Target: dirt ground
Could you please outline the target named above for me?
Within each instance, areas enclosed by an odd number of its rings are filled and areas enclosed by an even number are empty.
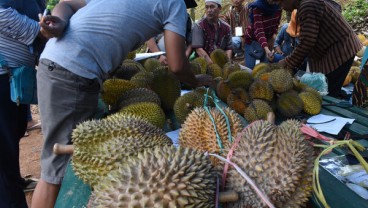
[[[28,130],[29,136],[22,138],[20,142],[20,165],[21,173],[23,177],[40,178],[40,156],[42,147],[43,139],[41,129],[37,128],[29,131]],[[34,121],[40,121],[38,109],[36,105],[31,105],[32,116]],[[26,196],[29,207],[32,199],[33,191],[29,192],[26,192]]]

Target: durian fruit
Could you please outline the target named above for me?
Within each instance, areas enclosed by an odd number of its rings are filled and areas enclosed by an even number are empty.
[[[113,76],[115,78],[130,80],[135,74],[143,70],[144,70],[144,68],[141,64],[130,59],[127,59],[114,71]]]
[[[228,83],[229,82],[223,81],[225,80],[220,80],[217,84],[216,89],[216,93],[219,98],[224,102],[227,102],[227,98],[230,93],[231,93],[231,89]]]
[[[118,79],[109,79],[103,82],[102,92],[101,95],[102,99],[106,104],[114,106],[116,105],[119,98],[127,91],[137,87],[136,85],[128,80]]]
[[[223,73],[222,78],[226,80],[230,74],[236,71],[240,71],[241,69],[239,64],[231,61],[232,62],[227,62],[223,67]]]
[[[124,163],[128,156],[136,156],[141,151],[146,148],[151,148],[155,146],[172,145],[171,139],[165,135],[164,131],[143,119],[130,114],[113,114],[103,119],[87,121],[78,124],[72,133],[72,141],[74,145],[74,151],[72,159],[72,163],[75,174],[85,182],[93,187],[99,182],[102,177],[106,175],[111,171],[119,168]]]
[[[277,207],[303,207],[311,194],[311,185],[313,165],[313,150],[304,139],[304,136],[300,130],[301,122],[294,120],[289,120],[277,126],[267,121],[259,120],[246,128],[240,133],[241,138],[236,148],[233,152],[231,160],[247,173],[247,174],[257,185],[260,190],[267,195],[271,202]],[[233,190],[240,194],[237,202],[227,204],[229,208],[238,207],[247,207],[251,208],[268,207],[260,198],[243,177],[241,177],[233,167],[229,167],[225,187],[226,190]],[[227,147],[225,152],[230,151]]]
[[[143,64],[143,65],[146,70],[146,71],[151,72],[152,72],[157,68],[161,66],[161,65],[158,59],[154,58],[149,58],[145,60]]]
[[[280,93],[285,92],[293,88],[293,82],[292,75],[287,70],[283,69],[278,69],[272,71],[269,76],[269,82],[272,86],[275,92]]]
[[[163,129],[166,119],[164,111],[161,109],[160,105],[157,104],[152,102],[138,102],[140,103],[135,103],[127,106],[120,109],[119,113],[127,113],[135,115],[139,117],[148,121],[158,127]]]
[[[253,78],[257,78],[262,74],[267,73],[271,71],[270,65],[267,63],[262,62],[257,64],[253,67],[252,74]]]
[[[172,208],[181,207],[214,208],[216,201],[216,175],[207,156],[200,152],[187,148],[161,147],[157,147],[138,154],[137,158],[129,158],[126,163],[121,168],[110,173],[100,184],[96,186],[92,194],[93,201],[91,207],[102,208],[109,207],[113,208],[118,207],[135,207],[135,208],[160,207]]]
[[[175,101],[174,108],[174,113],[177,120],[179,124],[183,124],[185,120],[188,115],[194,108],[198,107],[202,107],[204,104],[204,95],[195,91],[193,91],[185,94],[181,96]]]
[[[194,74],[196,75],[201,74],[201,67],[199,63],[194,62],[190,62],[190,68],[193,73]]]
[[[244,118],[250,123],[254,121],[262,119],[264,120],[267,118],[267,114],[270,112],[273,112],[273,110],[269,104],[265,101],[260,99],[254,99],[248,106],[244,111]]]
[[[153,91],[149,89],[145,88],[135,88],[126,92],[119,98],[118,103],[118,109],[120,109],[127,106],[135,103],[144,102],[151,102],[161,105],[161,102],[159,96]]]
[[[129,52],[127,55],[126,59],[130,59],[133,60],[136,56],[136,50]]]
[[[274,96],[274,92],[271,85],[268,82],[260,80],[256,80],[250,85],[249,90],[249,95],[250,95],[252,99],[262,99],[267,101],[271,101],[272,100]]]
[[[253,78],[251,74],[245,71],[238,71],[231,73],[228,77],[227,81],[229,84],[230,88],[234,89],[237,88],[243,88],[247,91],[249,87],[253,81]]]
[[[214,63],[221,67],[222,69],[224,65],[228,62],[229,62],[229,59],[225,51],[221,49],[215,49],[215,50],[211,52],[210,57],[213,62]]]
[[[153,81],[153,79],[154,77],[152,72],[144,71],[140,71],[131,78],[130,81],[136,85],[137,87],[144,88],[152,89]]]
[[[350,74],[352,79],[351,80],[352,83],[355,83],[357,81],[360,74],[360,68],[358,67],[352,66],[350,69],[349,74]]]
[[[298,91],[296,92],[300,92],[304,90],[309,86],[307,85],[306,84],[301,82],[298,80],[294,78],[293,79],[293,90]]]
[[[247,92],[242,88],[237,88],[230,91],[232,92],[228,95],[227,100],[227,104],[231,109],[235,110],[238,114],[243,115],[245,109],[248,105],[250,102],[250,98]]]
[[[152,88],[159,96],[161,101],[161,105],[164,110],[172,110],[175,103],[176,99],[180,97],[181,88],[180,87],[180,82],[171,72],[167,66],[163,66],[155,69],[153,73],[154,75],[153,84]]]
[[[229,141],[228,134],[229,134],[225,116],[216,108],[209,108],[210,114],[202,107],[198,108],[195,108],[187,117],[185,121],[179,134],[179,143],[181,147],[186,147],[195,149],[201,152],[208,152],[223,155],[222,150],[223,147],[232,143]],[[222,108],[226,115],[230,124],[230,134],[234,139],[239,131],[240,132],[243,128],[243,124],[242,124],[238,114],[234,111],[228,108]],[[213,159],[214,165],[216,166],[219,164],[218,161]],[[217,134],[221,141],[218,141]],[[213,122],[210,116],[212,116]],[[215,129],[214,125],[216,126],[216,131]]]
[[[205,58],[201,57],[198,57],[196,58],[192,61],[190,62],[197,63],[200,65],[201,70],[201,74],[206,74],[207,68],[207,60],[206,62]]]
[[[323,99],[322,96],[315,88],[307,86],[302,92],[303,92],[303,91],[312,93],[320,102],[321,104]]]
[[[315,94],[305,91],[307,92],[303,92],[299,93],[299,97],[302,99],[304,107],[303,106],[303,111],[311,115],[315,115],[319,113],[321,113],[320,112],[322,108],[320,100],[315,96]]]
[[[284,117],[289,118],[294,117],[298,115],[302,112],[303,108],[303,102],[301,98],[299,97],[297,92],[292,90],[290,91],[288,91],[281,94],[280,95],[277,100],[277,109]]]
[[[217,64],[213,63],[208,65],[207,66],[207,74],[212,76],[214,78],[218,77],[222,77],[222,68]]]
[[[270,72],[266,72],[268,73],[263,73],[257,78],[263,81],[267,81],[268,83]]]

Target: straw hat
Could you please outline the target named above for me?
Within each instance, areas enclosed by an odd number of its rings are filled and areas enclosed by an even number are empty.
[[[297,11],[298,10],[294,9],[291,15],[291,19],[288,25],[288,27],[286,31],[291,37],[295,37],[294,38],[299,36],[300,32],[300,25],[297,26],[296,21],[296,17]]]

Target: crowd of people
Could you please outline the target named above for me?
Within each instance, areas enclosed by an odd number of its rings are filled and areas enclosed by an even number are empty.
[[[189,68],[189,56],[202,57],[209,63],[213,63],[209,55],[216,49],[223,49],[229,58],[244,56],[244,65],[252,70],[258,60],[262,62],[277,62],[282,66],[293,70],[300,69],[308,62],[311,71],[324,73],[328,80],[328,88],[331,96],[338,96],[343,82],[356,54],[363,47],[352,29],[330,1],[320,0],[256,0],[248,3],[243,0],[232,0],[232,7],[222,16],[223,2],[220,0],[205,0],[204,16],[195,22],[188,16],[187,9],[197,6],[195,0],[153,0],[131,1],[103,0],[78,0],[60,1],[50,14],[39,19],[38,14],[45,10],[45,0],[0,0],[0,58],[5,60],[9,67],[18,67],[23,65],[31,67],[38,65],[37,79],[38,91],[38,102],[44,141],[41,157],[41,177],[34,191],[32,202],[32,208],[43,208],[54,207],[70,156],[53,154],[52,150],[55,143],[70,144],[72,131],[77,124],[91,118],[96,110],[101,85],[111,71],[119,65],[129,52],[137,48],[146,42],[150,52],[163,51],[167,53],[159,57],[160,63],[169,66],[174,75],[182,82],[193,87],[213,85],[213,78],[208,75],[194,75]],[[27,207],[23,190],[25,180],[21,177],[19,165],[19,142],[26,132],[28,105],[17,105],[10,100],[9,77],[6,68],[0,68],[0,92],[2,99],[0,105],[0,207]],[[280,27],[282,10],[293,12],[290,22]]]

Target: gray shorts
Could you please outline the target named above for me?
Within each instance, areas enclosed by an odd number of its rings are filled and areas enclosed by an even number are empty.
[[[92,118],[97,109],[99,91],[100,87],[97,79],[89,79],[81,77],[65,69],[59,65],[47,59],[42,59],[39,65],[37,74],[38,96],[38,102],[42,127],[42,131],[44,139],[44,143],[41,156],[41,178],[47,182],[53,184],[60,184],[64,176],[66,168],[71,155],[57,155],[53,154],[53,147],[55,143],[66,144],[71,144],[71,132],[77,124],[86,120]]]

